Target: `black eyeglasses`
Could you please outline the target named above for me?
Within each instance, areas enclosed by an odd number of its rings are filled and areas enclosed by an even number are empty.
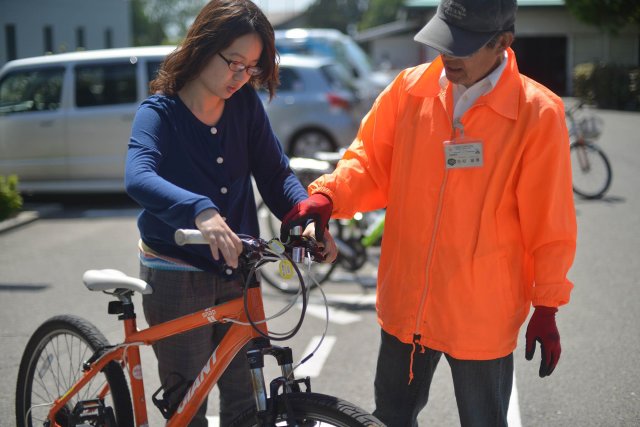
[[[219,51],[218,54],[226,63],[231,71],[236,72],[246,71],[247,74],[253,77],[257,76],[261,74],[263,70],[259,67],[255,66],[247,66],[241,62],[229,60],[223,56]]]

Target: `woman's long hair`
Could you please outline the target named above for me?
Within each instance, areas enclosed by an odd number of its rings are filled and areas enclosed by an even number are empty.
[[[251,78],[250,82],[255,88],[264,87],[268,90],[271,98],[275,95],[275,90],[278,84],[278,59],[275,47],[274,32],[270,23],[259,7],[249,0],[213,0],[204,6],[189,29],[187,34],[181,45],[167,56],[160,67],[157,77],[149,83],[150,93],[160,92],[170,96],[174,95],[183,88],[186,83],[198,77],[212,57],[229,46],[238,38],[248,34],[255,33],[262,39],[263,49],[257,65],[263,72],[259,75]]]

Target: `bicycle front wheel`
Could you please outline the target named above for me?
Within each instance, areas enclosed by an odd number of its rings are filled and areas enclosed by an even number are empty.
[[[16,392],[16,421],[18,427],[31,427],[48,425],[47,418],[53,402],[65,394],[69,389],[83,374],[83,362],[90,358],[94,352],[109,345],[103,334],[92,324],[84,319],[74,316],[64,315],[54,317],[43,323],[30,338],[23,355],[19,369]],[[55,417],[57,423],[62,426],[84,424],[78,420],[79,409],[74,416],[73,410],[91,401],[96,410],[91,413],[84,412],[86,424],[114,427],[133,427],[133,414],[129,389],[121,366],[115,362],[110,362],[104,370],[83,387]]]
[[[572,168],[573,190],[577,195],[587,199],[594,199],[601,198],[609,188],[612,180],[612,173],[610,164],[608,159],[604,152],[596,145],[588,142],[573,142],[570,147]]]
[[[275,262],[264,265],[261,269],[261,275],[265,282],[281,292],[288,294],[294,294],[298,292],[300,285],[297,276],[291,278],[287,278],[280,274],[279,264]],[[320,284],[328,280],[339,263],[336,262],[332,264],[326,263],[312,263],[310,270],[306,267],[300,269],[307,286],[312,289],[317,286],[316,283]],[[260,202],[257,208],[263,238],[267,240],[280,236],[280,222],[269,210],[264,202]],[[338,239],[342,232],[342,225],[337,221],[330,221],[329,224],[331,235]]]
[[[383,424],[372,415],[367,413],[355,405],[335,397],[314,393],[293,393],[277,397],[276,419],[268,425],[281,426],[291,425],[288,422],[289,418],[285,398],[290,405],[291,411],[295,417],[295,425],[304,426],[312,426],[360,427],[383,426]],[[232,423],[230,427],[257,427],[256,410],[252,409],[245,412]]]

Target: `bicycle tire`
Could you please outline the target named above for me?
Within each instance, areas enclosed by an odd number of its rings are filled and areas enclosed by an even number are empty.
[[[285,399],[287,399],[296,418],[296,425],[330,426],[343,427],[361,427],[384,426],[379,420],[355,405],[336,397],[315,393],[292,393],[285,395],[277,396],[277,418],[268,425],[279,426],[287,425],[288,416]],[[231,423],[230,427],[252,427],[257,426],[256,409],[252,408],[246,411]],[[270,398],[268,404],[272,403]]]
[[[288,280],[280,275],[276,263],[270,263],[274,265],[267,265],[261,268],[261,276],[267,284],[281,292],[287,294],[296,294],[299,289],[299,284],[296,276],[294,280]],[[339,263],[337,261],[331,264],[326,263],[320,264],[313,263],[311,269],[311,273],[316,280],[310,280],[309,273],[306,268],[300,268],[309,289],[312,289],[329,280],[333,272]],[[270,211],[262,200],[258,205],[257,210],[261,225],[266,225],[266,233],[263,233],[263,237],[267,240],[275,236],[280,236],[280,222]],[[330,221],[330,230],[334,238],[341,238],[342,226],[338,221]]]
[[[49,404],[64,394],[82,373],[82,363],[86,360],[97,350],[110,344],[103,334],[90,322],[80,317],[69,315],[54,316],[44,322],[32,335],[26,347],[21,360],[16,387],[16,427],[32,427],[44,425],[50,408]],[[133,414],[129,388],[121,366],[115,361],[106,365],[102,372],[86,385],[71,399],[69,404],[58,413],[56,420],[60,425],[68,425],[70,413],[78,401],[96,398],[95,394],[107,384],[110,390],[105,400],[105,406],[112,408],[116,425],[107,422],[105,427],[134,427]]]
[[[583,198],[588,199],[598,199],[603,197],[610,187],[612,179],[612,170],[607,156],[598,146],[590,142],[573,142],[570,146],[571,160],[572,164],[573,188],[574,193]]]

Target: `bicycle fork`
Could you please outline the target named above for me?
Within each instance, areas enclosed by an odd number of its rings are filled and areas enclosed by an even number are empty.
[[[303,379],[295,379],[293,372],[293,358],[291,348],[287,347],[272,346],[267,340],[260,339],[255,348],[247,352],[248,359],[255,400],[257,411],[257,420],[260,426],[268,426],[273,425],[273,419],[277,411],[277,397],[284,396],[286,404],[286,395],[289,393],[298,393],[301,391],[300,386],[301,381],[305,384],[305,392],[311,392],[309,376]],[[271,405],[269,405],[263,369],[265,355],[273,356],[276,360],[281,370],[281,376],[271,381],[270,386]],[[289,420],[295,420],[295,418],[290,414]],[[282,394],[278,393],[282,387]]]

